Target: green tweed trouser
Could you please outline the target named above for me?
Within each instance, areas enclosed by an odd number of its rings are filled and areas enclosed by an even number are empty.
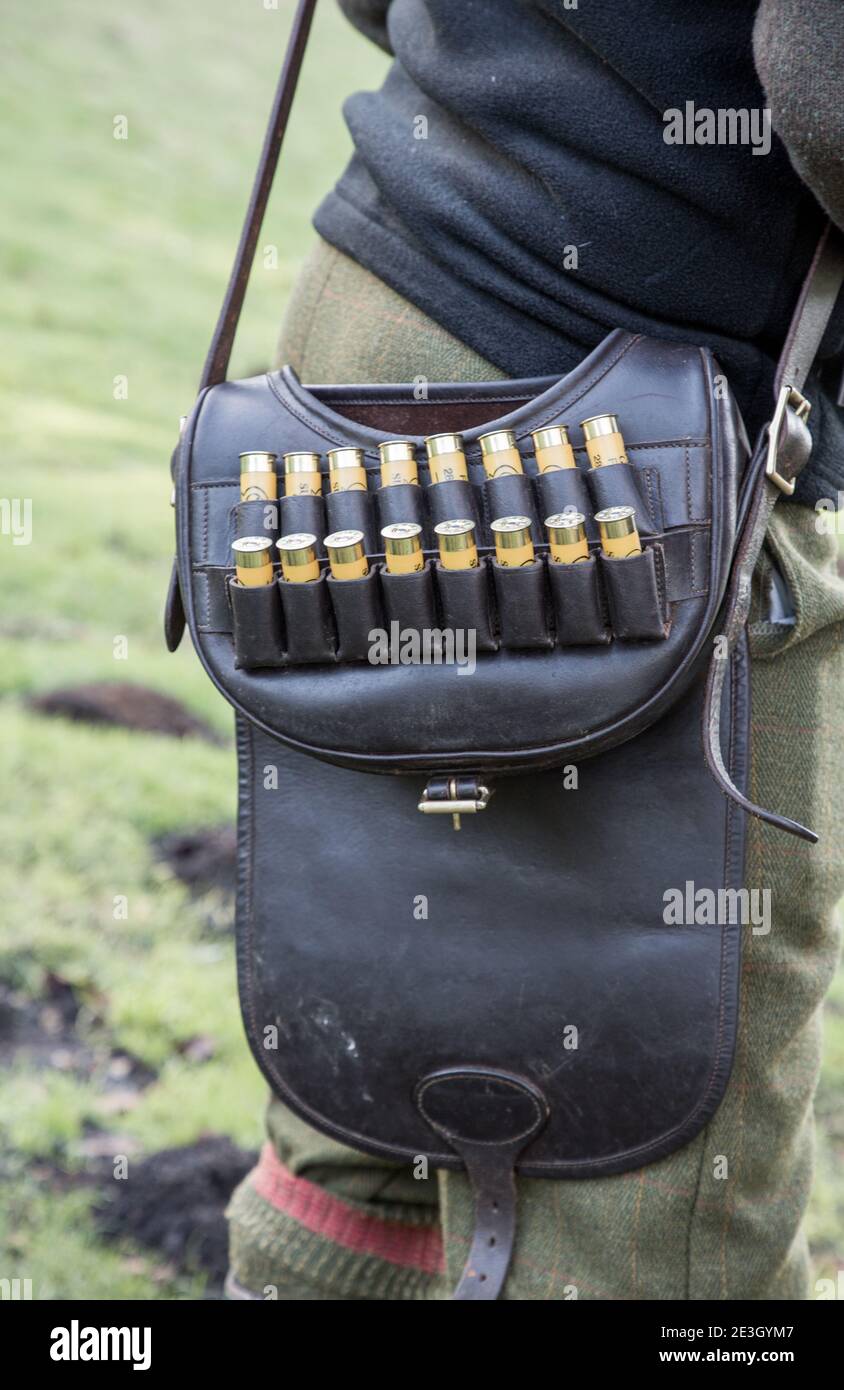
[[[745,933],[738,1051],[725,1099],[704,1130],[686,1147],[638,1171],[585,1181],[519,1180],[519,1236],[503,1297],[514,1300],[617,1299],[798,1299],[811,1297],[807,1248],[801,1225],[813,1174],[813,1098],[819,1071],[821,1006],[836,966],[840,942],[835,907],[844,892],[844,743],[839,712],[844,692],[844,587],[835,575],[836,541],[817,532],[814,512],[782,502],[777,508],[757,579],[759,594],[772,556],[789,583],[797,610],[794,628],[767,625],[757,600],[751,625],[752,677],[751,797],[818,829],[822,840],[813,847],[749,819],[747,885],[771,889],[772,924],[769,936]],[[446,1172],[417,1180],[409,1168],[365,1156],[317,1133],[273,1099],[268,1111],[268,1143],[259,1166],[235,1192],[229,1209],[232,1279],[255,1296],[288,1299],[398,1300],[448,1298],[468,1254],[473,1209],[465,1176]],[[484,380],[503,375],[367,272],[325,243],[318,243],[294,292],[283,329],[280,354],[307,381]]]

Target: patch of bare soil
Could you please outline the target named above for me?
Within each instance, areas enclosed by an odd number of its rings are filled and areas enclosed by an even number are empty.
[[[107,1180],[93,1209],[99,1230],[106,1239],[129,1238],[164,1257],[165,1261],[181,1272],[204,1271],[210,1278],[205,1297],[220,1298],[228,1262],[228,1238],[224,1212],[232,1191],[255,1163],[258,1155],[242,1150],[226,1137],[208,1136],[191,1145],[161,1151],[144,1159],[131,1162],[129,1177],[124,1181]]]
[[[218,745],[225,742],[211,726],[195,715],[181,702],[150,688],[130,683],[96,682],[72,687],[60,688],[29,699],[29,707],[39,714],[97,725],[105,725],[181,738],[197,737]]]
[[[215,889],[234,896],[236,889],[237,855],[236,828],[230,825],[193,828],[160,836],[152,842],[155,853],[195,895]]]
[[[99,1089],[109,1096],[115,1093],[139,1092],[156,1079],[156,1072],[124,1050],[109,1048],[95,1012],[83,1003],[73,984],[53,973],[47,972],[41,996],[34,998],[0,980],[0,1068],[22,1063],[39,1071],[47,1068],[68,1073],[84,1080],[95,1079]]]

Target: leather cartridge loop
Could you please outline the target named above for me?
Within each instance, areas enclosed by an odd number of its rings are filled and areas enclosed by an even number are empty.
[[[199,395],[225,379],[257,243],[274,178],[311,27],[316,0],[299,0],[263,143],[244,222],[224,298],[203,369]],[[828,223],[804,282],[777,369],[774,392],[777,398],[784,382],[800,390],[815,357],[844,279],[844,244],[840,233]],[[185,609],[174,565],[165,607],[165,638],[169,651],[176,651],[185,627]]]
[[[745,627],[750,610],[752,578],[774,507],[782,494],[780,488],[765,477],[764,464],[767,451],[766,431],[763,431],[752,465],[756,473],[755,492],[737,549],[732,575],[725,602],[723,631],[716,639],[707,677],[703,717],[703,744],[708,767],[722,791],[744,810],[765,822],[812,843],[818,842],[817,833],[793,820],[762,808],[743,795],[735,785],[726,768],[721,741],[721,709],[723,689],[732,654]],[[781,477],[790,481],[798,476],[810,458],[812,441],[803,418],[789,405],[783,419],[777,452],[777,470]]]

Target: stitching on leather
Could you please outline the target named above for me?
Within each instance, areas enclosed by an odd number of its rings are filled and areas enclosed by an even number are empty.
[[[655,575],[660,611],[660,617],[664,628],[666,627],[667,607],[664,567],[664,556],[661,545],[653,545]]]
[[[645,480],[645,491],[647,495],[644,500],[648,510],[648,515],[651,520],[651,524],[655,531],[659,530],[660,517],[656,516],[656,510],[654,496],[654,478],[659,481],[659,474],[652,468],[645,467],[638,470],[638,475]]]
[[[684,448],[693,448],[706,447],[710,441],[706,438],[694,439],[684,437],[672,440],[662,441],[633,443],[625,446],[629,454],[637,450],[671,449]],[[583,446],[575,446],[580,449]]]
[[[505,395],[496,393],[495,395],[478,394],[474,395],[433,397],[426,398],[426,405],[444,406],[481,403],[497,404],[526,402],[537,397],[526,397],[524,393]],[[342,405],[373,406],[381,406],[399,408],[406,407],[411,403],[400,397],[381,398],[375,397],[366,397],[354,398],[342,397]],[[316,396],[320,403],[331,407],[329,402],[320,397]],[[553,384],[544,389],[553,389]],[[412,382],[407,384],[412,388]],[[357,423],[350,420],[350,424]]]
[[[548,413],[537,417],[516,437],[520,440],[527,438],[533,430],[540,428],[550,420],[558,417],[561,412],[571,407],[586,394],[616,366],[620,360],[642,340],[642,334],[632,336],[616,350],[609,360],[601,365],[590,378],[570,395],[564,395],[556,400]],[[265,379],[270,391],[282,409],[289,411],[298,420],[323,438],[338,443],[343,441],[343,436],[331,431],[324,422],[300,410],[298,400],[292,396],[288,399],[281,391],[282,380],[277,374],[265,373]],[[685,441],[676,440],[647,445],[629,446],[633,448],[672,448]],[[364,450],[375,459],[375,449]],[[512,399],[520,400],[525,399],[521,395]],[[478,400],[487,398],[478,396]],[[354,422],[348,422],[353,428]]]
[[[209,501],[208,494],[206,491],[203,495],[202,539],[202,552],[203,560],[207,563],[209,559],[208,539],[209,533]]]
[[[249,944],[250,948],[246,955],[244,972],[247,977],[247,1004],[249,1016],[249,1027],[257,1045],[259,1035],[255,1009],[254,964],[254,902],[252,888],[254,877],[254,854],[255,850],[253,793],[254,783],[253,769],[254,751],[252,726],[240,717],[237,722],[239,734],[242,727],[245,735],[242,744],[238,738],[238,751],[242,756],[243,777],[245,786],[240,788],[239,807],[243,820],[238,828],[239,834],[245,834],[247,846],[245,880],[242,886],[245,911],[248,925]],[[239,867],[242,860],[239,852],[238,859]]]
[[[691,587],[693,594],[697,589],[696,566],[697,562],[696,551],[696,533],[690,533],[690,579]]]
[[[332,443],[343,443],[343,436],[323,428],[323,421],[318,421],[298,408],[298,402],[293,398],[287,400],[281,395],[271,374],[267,373],[265,378],[271,392],[281,407],[304,425],[322,438],[328,440]],[[375,449],[365,450],[371,457],[375,457]],[[354,423],[349,421],[350,426]]]
[[[202,609],[203,616],[198,623],[199,630],[209,631],[211,623],[210,606],[210,588],[206,570],[193,568],[191,572],[195,582],[197,592],[198,606]]]
[[[704,531],[693,530],[690,534],[695,551],[696,563],[699,571],[703,571],[699,575],[699,582],[694,596],[702,596],[708,593],[709,588],[706,562],[708,551],[704,551],[703,557],[701,557],[701,542],[707,540]]]
[[[550,414],[545,415],[533,423],[532,429],[540,428],[550,420],[558,418],[561,413],[567,410],[591,390],[594,385],[605,377],[612,368],[616,366],[623,356],[641,341],[642,335],[638,334],[633,336],[617,350],[607,363],[603,364],[588,381],[584,384],[571,395],[563,395],[562,399],[555,402]],[[524,434],[516,435],[519,439],[524,438],[533,431],[529,428]]]

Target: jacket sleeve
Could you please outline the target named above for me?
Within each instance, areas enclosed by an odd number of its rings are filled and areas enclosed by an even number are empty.
[[[844,3],[840,0],[760,0],[754,31],[754,59],[771,111],[772,126],[783,142],[797,172],[838,227],[844,228],[844,107],[841,64],[844,59]]]
[[[388,53],[393,54],[387,34],[387,14],[391,0],[339,0],[340,8],[354,27]]]

